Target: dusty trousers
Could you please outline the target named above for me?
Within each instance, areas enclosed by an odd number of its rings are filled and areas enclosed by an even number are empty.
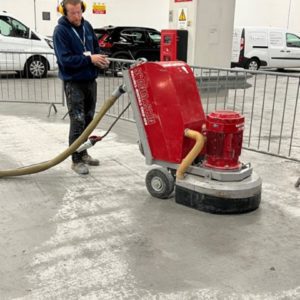
[[[71,145],[82,133],[92,120],[94,116],[95,112],[97,89],[97,84],[95,80],[89,81],[83,81],[79,82],[67,81],[64,82],[64,88],[69,115],[70,120],[69,139],[69,145]],[[76,163],[82,161],[82,156],[88,153],[85,150],[79,153],[75,152],[72,155],[72,161]]]

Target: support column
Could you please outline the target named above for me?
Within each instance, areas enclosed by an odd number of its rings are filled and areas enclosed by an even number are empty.
[[[230,67],[231,59],[232,37],[234,20],[235,0],[227,0],[223,1],[217,0],[170,0],[169,29],[188,29],[188,64],[205,67]],[[187,18],[184,20],[183,14]]]

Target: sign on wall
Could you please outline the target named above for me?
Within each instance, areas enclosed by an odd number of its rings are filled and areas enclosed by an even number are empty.
[[[93,14],[106,14],[106,7],[105,3],[95,3],[94,1],[92,10]]]
[[[187,8],[182,8],[178,9],[178,29],[186,29],[187,27]]]
[[[50,21],[51,17],[50,19],[50,12],[42,12],[42,20]]]

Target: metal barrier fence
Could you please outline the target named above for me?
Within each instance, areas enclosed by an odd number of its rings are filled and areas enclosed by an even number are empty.
[[[299,99],[300,77],[297,73],[256,72],[239,69],[224,69],[192,67],[200,93],[203,106],[206,113],[218,110],[235,110],[245,115],[244,148],[300,161],[300,106]],[[57,77],[57,71],[49,71],[47,78],[28,79],[25,73],[18,74],[4,69],[3,64],[0,70],[0,102],[13,102],[59,104],[64,104],[62,83]],[[123,78],[111,70],[97,77],[98,87],[98,109],[104,100],[108,98],[116,87],[123,83]],[[109,111],[108,115],[115,117],[119,115],[129,103],[128,95],[124,94]],[[134,123],[133,111],[129,108],[121,118]],[[129,60],[118,60],[121,64],[128,65]],[[53,62],[56,59],[52,53]]]
[[[284,73],[257,71],[256,72],[237,69],[227,69],[205,68],[193,67],[194,73],[198,83],[203,104],[206,113],[216,110],[234,110],[242,113],[245,117],[244,148],[300,161],[300,106],[299,99],[300,77],[297,73]]]
[[[112,93],[117,87],[123,84],[123,79],[121,75],[113,72],[106,72],[97,78],[98,93],[98,97],[97,108],[101,107],[103,103]],[[130,101],[127,92],[120,97],[114,105],[107,113],[108,116],[117,117],[121,114],[120,113],[126,108]],[[121,117],[121,119],[132,122],[136,122],[135,121],[131,107],[128,108]]]
[[[300,161],[300,106],[299,99],[300,75],[261,71],[250,71],[239,69],[226,69],[210,68],[192,67],[200,93],[204,110],[207,114],[216,110],[235,110],[245,115],[244,148],[293,160]],[[99,94],[100,102],[108,97],[114,89],[117,86],[123,82],[122,78],[109,75],[98,78]],[[128,96],[125,94],[111,109],[108,114],[115,117],[126,107],[129,102]],[[134,122],[134,118],[131,110],[129,109],[122,118],[128,121]]]
[[[45,104],[63,104],[63,94],[61,81],[57,78],[57,69],[56,58],[53,52],[41,52],[37,53],[29,52],[8,52],[0,51],[0,102],[36,103]]]

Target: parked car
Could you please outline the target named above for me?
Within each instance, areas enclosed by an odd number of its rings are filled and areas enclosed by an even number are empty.
[[[40,78],[41,77],[46,77],[48,70],[55,70],[57,66],[53,48],[53,44],[51,39],[39,34],[25,25],[16,18],[6,12],[0,12],[0,71],[15,71],[28,77]]]
[[[283,28],[261,27],[239,27],[234,29],[233,35],[232,54],[231,65],[234,67],[241,67],[252,70],[257,70],[261,67],[282,69],[287,68],[300,68],[300,37],[296,33],[290,32]]]
[[[140,58],[145,58],[149,61],[156,61],[160,59],[160,32],[152,28],[123,26],[108,26],[106,27],[93,29],[97,36],[99,45],[102,51],[104,51],[110,58],[127,59],[136,60]],[[126,63],[115,62],[111,64],[113,69],[118,72],[127,67]]]

